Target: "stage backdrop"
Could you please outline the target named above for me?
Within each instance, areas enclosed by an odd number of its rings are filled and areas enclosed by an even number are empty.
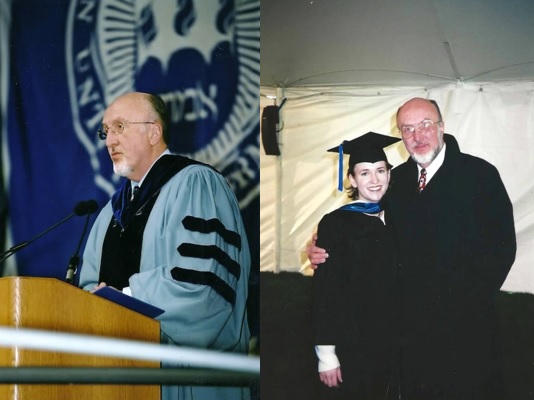
[[[322,216],[349,201],[346,193],[337,191],[337,155],[325,150],[370,131],[398,137],[395,116],[398,107],[412,97],[422,97],[436,100],[441,108],[445,123],[445,131],[455,136],[462,151],[482,158],[496,165],[513,204],[517,241],[517,254],[515,262],[501,290],[534,293],[534,270],[531,263],[534,258],[534,181],[531,174],[534,169],[534,82],[492,82],[446,84],[429,87],[349,87],[310,87],[279,89],[261,86],[261,108],[275,103],[265,96],[278,96],[277,103],[287,98],[280,111],[279,139],[281,156],[267,156],[262,148],[260,153],[261,181],[260,229],[261,233],[261,271],[291,271],[312,274],[305,252],[306,247]],[[395,167],[409,157],[401,142],[386,149],[390,161]],[[343,169],[346,173],[348,158]]]
[[[259,224],[259,0],[183,0],[179,1],[103,0],[1,0],[1,48],[2,168],[8,207],[8,247],[29,240],[71,213],[79,201],[95,199],[102,208],[122,179],[115,176],[104,143],[96,137],[104,110],[115,97],[130,91],[154,92],[163,97],[172,115],[171,150],[213,165],[227,178],[240,203],[250,238],[254,267],[258,266]],[[2,265],[11,274],[65,278],[69,259],[76,252],[86,217],[75,217],[31,243]]]

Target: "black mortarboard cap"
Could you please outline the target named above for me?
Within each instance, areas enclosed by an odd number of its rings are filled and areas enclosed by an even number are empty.
[[[328,150],[328,152],[337,152],[339,155],[339,190],[342,190],[343,170],[343,154],[350,154],[349,163],[349,168],[352,168],[356,164],[362,162],[373,162],[384,161],[389,162],[383,149],[401,140],[400,138],[393,137],[373,132],[369,132],[349,141],[345,141],[340,145]]]

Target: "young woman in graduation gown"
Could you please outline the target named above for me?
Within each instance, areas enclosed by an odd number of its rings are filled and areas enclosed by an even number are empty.
[[[391,167],[382,148],[399,140],[371,132],[352,141],[344,143],[343,153],[350,154],[347,176],[351,184],[347,189],[352,202],[324,216],[319,223],[317,245],[326,249],[328,256],[325,267],[315,270],[313,281],[313,310],[316,352],[319,360],[318,370],[321,383],[318,392],[319,400],[350,399],[394,399],[397,385],[396,316],[397,294],[395,289],[396,271],[396,254],[392,233],[384,221],[384,213],[379,204],[389,185]]]

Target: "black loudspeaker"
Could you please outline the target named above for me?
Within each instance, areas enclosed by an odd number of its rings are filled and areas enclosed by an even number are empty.
[[[262,142],[266,155],[280,155],[277,137],[277,125],[279,122],[279,107],[275,105],[270,106],[266,106],[263,111],[262,116],[261,132],[262,134]]]

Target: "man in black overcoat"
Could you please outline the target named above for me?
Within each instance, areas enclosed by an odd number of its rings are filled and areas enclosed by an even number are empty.
[[[402,291],[402,311],[401,337],[403,384],[403,399],[459,399],[500,400],[504,398],[502,384],[495,302],[499,291],[515,259],[516,245],[512,205],[496,168],[484,160],[461,152],[454,137],[444,133],[444,125],[439,108],[435,102],[417,98],[406,102],[397,112],[397,124],[411,158],[393,170],[391,191],[388,203],[390,222],[396,229],[399,260],[400,287]],[[419,189],[422,168],[426,173],[425,188]]]

